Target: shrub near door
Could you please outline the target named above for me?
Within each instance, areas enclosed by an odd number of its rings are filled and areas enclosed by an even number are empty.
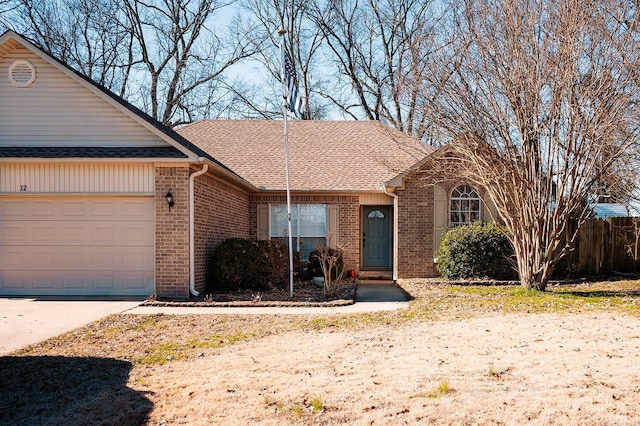
[[[443,277],[449,279],[483,278],[487,277],[500,280],[514,278],[516,274],[512,264],[513,254],[513,248],[508,238],[495,223],[482,224],[478,221],[468,225],[457,226],[450,229],[443,235],[441,244],[438,250],[437,257],[438,261],[437,266],[438,270]]]

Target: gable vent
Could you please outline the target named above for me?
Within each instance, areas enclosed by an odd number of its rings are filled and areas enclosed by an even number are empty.
[[[36,72],[35,68],[29,61],[23,60],[16,60],[9,68],[9,79],[12,84],[16,87],[28,87],[35,81],[36,77]]]

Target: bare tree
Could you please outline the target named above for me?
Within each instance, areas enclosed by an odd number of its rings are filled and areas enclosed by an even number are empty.
[[[326,296],[331,294],[335,291],[335,287],[339,284],[345,271],[345,267],[341,260],[344,252],[344,250],[340,247],[334,249],[327,246],[316,248],[312,255],[320,266],[324,281],[324,295]]]
[[[622,59],[622,66],[630,70],[635,79],[635,84],[640,85],[640,75],[637,71],[640,67],[640,55],[635,51],[626,51],[633,44],[628,41],[640,40],[640,4],[634,0],[611,0],[615,6],[606,11],[608,17],[612,22],[612,29],[616,30],[605,35],[619,53]],[[607,201],[626,204],[628,209],[636,215],[640,212],[640,181],[638,177],[640,173],[640,144],[634,144],[625,152],[623,161],[619,161],[614,165],[613,169],[604,174],[609,179],[602,179],[600,187],[605,196]]]
[[[11,18],[17,30],[39,43],[43,48],[56,57],[102,85],[119,93],[126,84],[126,62],[128,54],[122,47],[130,46],[131,36],[119,23],[117,9],[118,3],[113,0],[63,0],[59,2],[52,2],[44,0],[15,0],[13,4]]]
[[[430,104],[432,121],[451,141],[439,163],[459,176],[485,189],[495,205],[514,245],[521,284],[528,288],[545,289],[556,264],[570,249],[575,234],[568,234],[567,224],[570,219],[584,220],[590,213],[589,202],[597,192],[598,181],[616,166],[638,139],[638,84],[635,80],[640,48],[638,39],[621,30],[621,22],[613,17],[626,13],[626,3],[617,1],[545,0],[466,0],[457,3],[454,24],[457,30],[451,48],[434,63],[439,66],[427,75],[426,84],[433,93],[440,91]],[[628,54],[626,58],[620,54],[620,47]]]
[[[280,84],[281,61],[279,48],[281,41],[278,31],[282,29],[287,30],[284,38],[285,52],[295,71],[303,101],[303,119],[321,119],[327,116],[326,102],[319,96],[314,96],[318,86],[317,78],[322,38],[315,24],[308,19],[308,9],[314,5],[313,0],[284,1],[280,0],[245,0],[244,5],[250,17],[245,24],[253,29],[253,38],[259,53],[252,58],[260,65],[261,82],[252,84],[241,81],[234,83],[234,90],[238,103],[238,111],[241,116],[268,118],[274,118],[282,116],[282,88]],[[251,80],[256,80],[254,75]]]
[[[640,218],[636,217],[631,218],[631,223],[630,229],[625,229],[621,230],[628,236],[630,233],[629,244],[625,244],[625,246],[627,253],[632,259],[636,261],[640,259]]]
[[[146,79],[144,84],[150,95],[142,97],[138,102],[144,102],[145,109],[155,118],[165,124],[172,126],[190,122],[199,117],[215,115],[213,108],[223,101],[224,93],[213,99],[210,95],[220,89],[219,83],[225,71],[235,63],[254,54],[255,49],[248,34],[227,32],[215,26],[214,13],[231,3],[214,0],[164,0],[160,1],[124,0],[123,5],[127,19],[126,26],[131,29],[136,42],[134,48],[140,66],[135,69]]]
[[[2,33],[7,29],[12,28],[12,23],[10,19],[11,14],[17,6],[13,0],[0,0],[0,33]]]
[[[330,0],[312,10],[312,17],[323,34],[330,57],[329,67],[334,66],[338,74],[322,93],[346,115],[355,119],[361,118],[384,121],[402,131],[421,138],[429,124],[422,112],[422,81],[432,54],[442,48],[444,42],[438,37],[439,25],[446,14],[440,3],[421,0]]]

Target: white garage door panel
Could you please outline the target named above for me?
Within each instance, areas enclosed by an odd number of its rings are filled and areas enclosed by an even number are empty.
[[[1,281],[4,294],[12,295],[145,295],[149,294],[149,288],[153,288],[153,279],[146,273],[127,273],[114,276],[113,271],[91,271],[79,273],[74,277],[67,273],[62,275],[61,271],[39,272],[34,272],[26,278],[22,273],[10,272],[2,272]]]
[[[113,221],[84,221],[79,219],[71,222],[55,221],[40,221],[16,220],[9,222],[4,218],[0,218],[0,234],[2,238],[2,244],[41,245],[92,245],[99,244],[103,245],[122,244],[131,245],[144,244],[153,239],[154,227],[154,222],[126,222],[126,220],[117,222]]]
[[[42,197],[24,198],[9,196],[0,198],[0,294],[7,295],[148,295],[154,293],[154,206],[152,197],[120,197],[112,196],[90,197]]]
[[[3,272],[28,269],[43,270],[70,270],[87,271],[117,268],[128,271],[148,270],[154,268],[154,252],[153,247],[137,247],[105,246],[89,249],[82,247],[53,246],[49,247],[37,246],[20,246],[2,249],[3,258],[0,262]]]
[[[33,272],[32,277],[32,287],[37,290],[46,290],[50,291],[55,290],[56,286],[56,277],[49,272]]]
[[[78,198],[66,196],[52,198],[32,198],[8,197],[0,203],[0,216],[4,219],[51,220],[62,221],[80,217],[84,220],[101,219],[112,217],[119,220],[124,217],[130,220],[137,218],[145,220],[153,216],[154,205],[150,197],[106,197],[98,198],[94,197]]]

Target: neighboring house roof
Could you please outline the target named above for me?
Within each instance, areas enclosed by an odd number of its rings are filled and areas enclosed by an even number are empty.
[[[152,151],[150,147],[144,147],[144,151],[133,149],[129,152],[133,158],[167,158],[186,159],[190,161],[199,161],[205,159],[212,163],[222,171],[242,181],[240,176],[216,158],[190,142],[172,129],[164,125],[106,88],[80,73],[58,59],[48,54],[41,46],[10,30],[0,35],[0,58],[20,47],[25,47],[83,86],[120,110],[172,146],[165,150]],[[44,155],[40,158],[76,158],[81,151],[73,150],[68,147],[51,147],[50,150],[39,151]],[[86,151],[87,157],[98,158],[123,158],[127,151],[108,149],[103,151],[98,150]],[[34,153],[28,154],[24,151],[20,151],[26,154],[23,158],[39,158]],[[3,157],[17,157],[14,155],[7,155]],[[15,155],[19,151],[13,151]],[[52,151],[57,149],[58,153]]]
[[[382,191],[382,183],[396,176],[426,156],[432,150],[414,138],[375,121],[320,121],[292,120],[288,123],[288,136],[290,156],[290,189],[297,191]],[[286,188],[285,169],[284,130],[283,121],[275,120],[204,120],[176,129],[180,134],[211,155],[217,158],[255,186],[267,190],[282,190]]]
[[[609,217],[629,217],[631,216],[628,209],[626,205],[622,204],[614,203],[599,203],[594,205],[590,205],[596,218],[600,218],[603,219]]]

